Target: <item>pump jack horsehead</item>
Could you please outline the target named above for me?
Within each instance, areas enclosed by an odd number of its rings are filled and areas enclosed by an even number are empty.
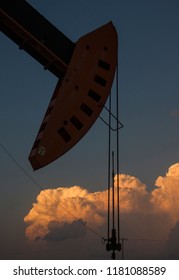
[[[114,77],[117,64],[118,48],[118,38],[116,30],[112,22],[110,22],[83,36],[74,43],[53,25],[28,3],[24,0],[2,0],[0,4],[0,27],[1,31],[17,44],[21,50],[25,50],[28,53],[47,69],[53,73],[58,79],[54,92],[50,101],[29,155],[29,160],[34,170],[44,167],[63,155],[73,147],[88,131],[99,116],[103,108],[110,93]],[[120,244],[116,243],[113,229],[112,237],[108,239],[107,250],[120,250]]]

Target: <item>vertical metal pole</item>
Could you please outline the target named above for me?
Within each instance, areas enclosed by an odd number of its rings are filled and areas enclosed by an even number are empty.
[[[110,192],[111,176],[111,94],[110,92],[109,99],[109,123],[108,140],[108,242],[109,244],[110,232]]]
[[[112,151],[112,217],[113,227],[113,231],[115,228],[115,195],[114,180],[114,151]]]
[[[117,134],[116,138],[117,144],[116,142],[117,150],[117,160],[116,158],[117,164],[117,225],[118,243],[120,243],[120,212],[119,197],[120,193],[119,192],[119,131],[118,127],[119,115],[119,107],[118,88],[118,63],[117,61],[116,78],[116,109],[117,119],[116,123],[117,129],[116,135]]]

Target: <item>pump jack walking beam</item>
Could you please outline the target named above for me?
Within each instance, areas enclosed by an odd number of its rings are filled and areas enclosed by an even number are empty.
[[[23,0],[0,0],[0,30],[18,45],[20,49],[23,49],[33,57],[47,69],[59,78],[63,77],[67,69],[71,59],[75,46],[75,44],[54,26],[27,2]]]

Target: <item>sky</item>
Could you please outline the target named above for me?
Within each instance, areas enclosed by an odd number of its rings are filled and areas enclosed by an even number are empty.
[[[129,259],[173,259],[178,257],[177,233],[179,229],[179,211],[177,203],[179,199],[179,128],[179,82],[178,78],[179,62],[179,38],[178,34],[179,24],[178,12],[179,4],[177,0],[107,0],[85,1],[29,0],[27,1],[69,38],[75,43],[83,35],[110,21],[115,25],[119,40],[119,110],[120,120],[124,126],[120,131],[119,148],[120,152],[121,226],[123,237],[127,238],[125,257]],[[107,259],[111,256],[106,250],[99,237],[106,235],[106,219],[107,159],[108,129],[99,118],[86,136],[71,150],[58,160],[46,167],[34,172],[27,159],[57,81],[56,77],[44,70],[41,65],[3,34],[1,32],[0,37],[1,78],[0,87],[1,96],[0,109],[0,143],[25,171],[26,175],[0,146],[0,184],[1,188],[0,205],[0,220],[1,224],[0,241],[1,248],[0,259],[40,259],[44,258],[59,259]],[[116,88],[115,81],[111,92],[114,94]],[[75,232],[72,237],[69,232]],[[90,228],[100,235],[93,233]],[[45,193],[40,189],[47,189]],[[83,244],[79,250],[79,243]],[[101,116],[106,116],[104,111]]]

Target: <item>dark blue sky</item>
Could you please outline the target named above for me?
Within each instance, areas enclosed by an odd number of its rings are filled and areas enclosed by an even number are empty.
[[[120,172],[136,176],[150,189],[154,186],[156,178],[160,175],[164,175],[169,166],[179,161],[179,81],[178,77],[179,69],[179,38],[178,34],[179,26],[179,2],[175,0],[102,0],[92,1],[74,0],[60,1],[56,0],[50,1],[29,0],[28,2],[41,13],[68,37],[74,42],[81,36],[112,20],[117,30],[119,38],[119,82],[120,104],[120,120],[124,126],[120,133]],[[99,118],[96,123],[80,143],[61,158],[49,166],[34,173],[28,161],[28,156],[57,80],[50,72],[44,71],[42,66],[26,53],[22,51],[8,38],[4,34],[0,34],[1,79],[0,88],[1,95],[0,110],[0,124],[1,128],[0,141],[31,176],[44,188],[78,185],[83,186],[92,191],[104,190],[107,185],[107,129]],[[39,191],[38,189],[7,156],[0,148],[1,206],[0,217],[3,228],[1,232],[2,240],[7,237],[15,241],[16,237],[12,235],[13,231],[23,239],[24,229],[23,217],[27,214]],[[115,82],[112,90],[114,94],[115,88]]]

